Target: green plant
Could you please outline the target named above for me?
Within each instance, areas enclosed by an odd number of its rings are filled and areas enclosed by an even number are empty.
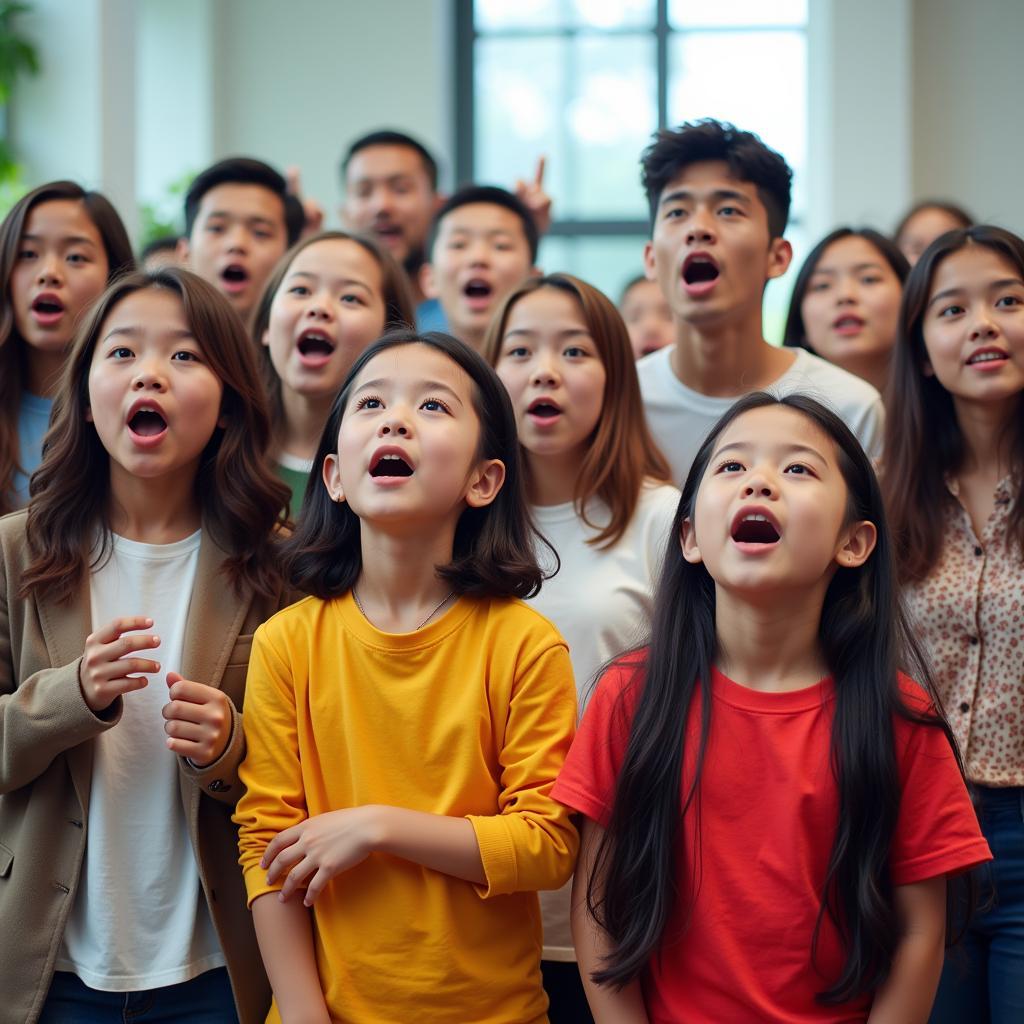
[[[139,227],[140,249],[157,238],[172,235],[180,235],[182,231],[182,212],[184,196],[197,172],[189,170],[167,185],[165,195],[158,200],[139,204]]]
[[[0,0],[0,107],[6,108],[16,81],[22,74],[36,75],[40,69],[38,52],[32,43],[17,33],[14,23],[18,16],[32,11],[32,5],[16,0]],[[20,167],[5,129],[4,135],[0,139],[0,184],[7,185],[16,183],[20,178]]]

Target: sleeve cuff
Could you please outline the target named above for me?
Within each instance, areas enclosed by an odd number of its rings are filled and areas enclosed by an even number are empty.
[[[233,704],[229,701],[232,716],[231,729],[227,746],[220,756],[209,765],[200,767],[187,758],[179,758],[179,763],[184,774],[197,786],[213,798],[225,804],[235,805],[243,789],[237,772],[245,754],[245,743],[242,717]]]
[[[517,891],[517,880],[518,876],[515,849],[506,824],[500,816],[471,816],[466,816],[475,830],[486,881],[484,886],[475,886],[478,895],[484,899]]]

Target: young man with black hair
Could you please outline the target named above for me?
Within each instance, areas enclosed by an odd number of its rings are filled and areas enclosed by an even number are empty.
[[[535,272],[539,240],[537,228],[530,211],[517,196],[501,188],[476,185],[460,189],[445,201],[438,211],[431,230],[428,261],[421,270],[421,284],[425,293],[438,299],[450,332],[480,352],[491,317],[509,292],[526,277]]]
[[[783,158],[752,134],[711,118],[660,132],[642,157],[642,178],[651,212],[652,236],[645,249],[645,273],[659,285],[669,305],[676,330],[676,343],[656,352],[636,364],[648,419],[656,440],[670,461],[677,482],[684,481],[696,452],[712,426],[739,396],[765,388],[779,393],[804,392],[828,403],[855,433],[870,456],[879,456],[884,412],[878,392],[867,383],[806,351],[774,347],[763,338],[762,299],[767,282],[784,274],[792,258],[792,248],[783,236],[789,213],[792,172]]]
[[[185,196],[185,233],[178,243],[179,256],[188,267],[220,290],[246,323],[273,268],[290,245],[297,241],[303,230],[304,216],[301,202],[288,194],[285,178],[266,163],[251,158],[235,157],[222,160],[201,172],[192,182]]]

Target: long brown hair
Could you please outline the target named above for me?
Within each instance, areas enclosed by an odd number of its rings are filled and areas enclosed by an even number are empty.
[[[953,498],[946,487],[945,476],[960,470],[964,454],[963,438],[952,397],[935,376],[924,374],[927,358],[922,325],[939,265],[953,253],[972,245],[982,246],[1005,258],[1024,279],[1024,240],[1003,229],[984,225],[949,231],[930,245],[913,268],[905,286],[899,317],[899,339],[895,351],[887,408],[882,481],[894,537],[899,574],[904,583],[924,580],[939,559],[944,533],[945,516]],[[1024,553],[1024,394],[1018,398],[1017,414],[1010,423],[1012,464],[1017,492],[1008,521],[1008,533]]]
[[[574,500],[578,516],[598,533],[586,542],[602,549],[613,547],[621,538],[634,515],[645,479],[667,482],[672,478],[669,465],[650,434],[645,418],[633,353],[625,323],[613,302],[596,288],[569,274],[557,273],[527,279],[504,300],[488,329],[483,348],[484,357],[495,367],[498,363],[509,314],[520,299],[545,287],[561,290],[576,299],[606,372],[601,415],[590,438],[577,475]],[[593,524],[587,517],[587,504],[596,496],[611,510],[607,525]],[[529,486],[529,464],[525,462]]]
[[[15,327],[14,306],[9,293],[11,277],[17,261],[26,222],[31,211],[40,204],[54,200],[80,201],[100,235],[108,262],[108,284],[121,274],[135,269],[135,261],[128,235],[116,210],[102,194],[86,190],[72,181],[54,181],[26,193],[11,209],[0,225],[0,349],[0,515],[14,509],[13,480],[19,468],[18,418],[26,372],[24,346]]]
[[[287,487],[274,476],[265,459],[270,429],[266,401],[251,345],[236,314],[213,286],[186,270],[177,267],[130,274],[112,284],[92,308],[77,333],[55,397],[50,429],[45,438],[42,465],[32,478],[26,531],[32,557],[20,596],[46,592],[59,602],[70,599],[86,570],[100,564],[109,549],[108,509],[110,473],[108,456],[93,425],[85,420],[89,404],[88,377],[93,354],[109,314],[127,296],[148,289],[165,289],[180,297],[186,321],[208,364],[223,386],[221,413],[226,426],[216,428],[201,457],[194,485],[204,528],[229,555],[225,569],[237,591],[248,585],[258,594],[272,598],[281,591],[279,561],[272,535],[287,501]],[[88,560],[99,528],[104,540],[92,563]]]
[[[257,359],[261,376],[270,399],[272,427],[272,447],[283,426],[284,413],[281,395],[281,382],[271,360],[269,350],[262,340],[268,328],[273,301],[292,263],[298,254],[313,244],[324,241],[351,241],[366,250],[377,263],[381,272],[385,319],[380,334],[394,328],[411,327],[415,324],[415,305],[408,278],[396,260],[373,239],[339,230],[321,232],[301,240],[287,251],[279,262],[268,280],[252,314],[249,332],[258,354]]]

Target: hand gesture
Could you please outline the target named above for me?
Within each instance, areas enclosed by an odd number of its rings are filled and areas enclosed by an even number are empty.
[[[128,692],[144,688],[149,682],[142,673],[152,674],[160,671],[159,663],[152,660],[126,656],[138,651],[157,648],[160,644],[160,638],[151,634],[125,635],[134,631],[153,627],[153,619],[146,617],[125,617],[116,619],[92,633],[86,639],[86,646],[79,669],[79,682],[84,699],[91,710],[97,714],[107,709],[116,698]]]
[[[260,864],[268,870],[267,883],[272,884],[287,871],[287,876],[280,894],[282,902],[289,899],[305,885],[304,906],[311,906],[330,879],[362,862],[379,845],[374,810],[370,805],[316,815],[279,833],[268,845]]]
[[[551,226],[551,218],[552,198],[543,190],[543,179],[545,170],[546,160],[545,156],[540,156],[537,163],[534,179],[529,182],[520,179],[516,181],[514,191],[516,195],[531,212],[539,234],[544,235]]]
[[[201,683],[185,679],[179,673],[169,672],[166,677],[171,700],[163,709],[168,748],[178,755],[187,758],[199,768],[207,767],[222,755],[229,741],[232,723],[231,705],[228,696],[218,689]]]
[[[317,233],[322,229],[324,218],[324,211],[322,206],[314,199],[303,197],[300,177],[300,169],[296,166],[289,166],[285,173],[287,191],[301,201],[305,219],[305,223],[302,233],[302,237],[307,237]]]

